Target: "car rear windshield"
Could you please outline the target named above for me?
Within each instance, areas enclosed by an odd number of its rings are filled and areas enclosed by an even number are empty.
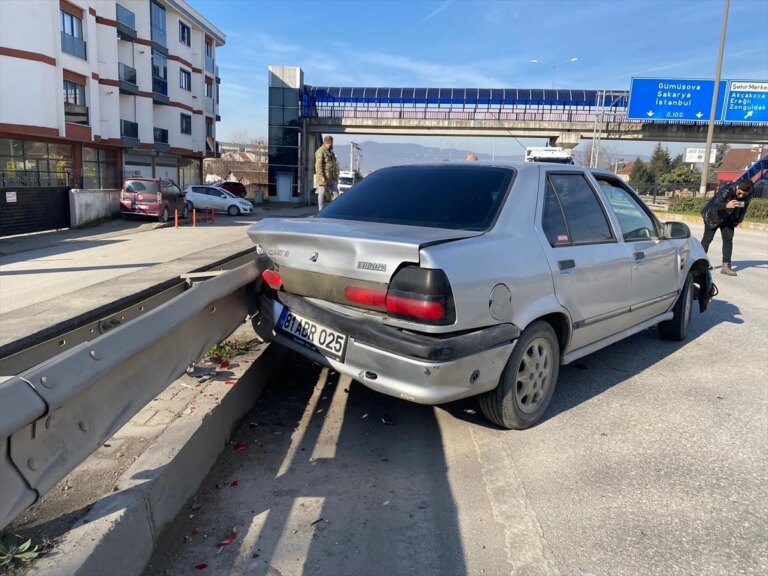
[[[153,181],[139,181],[141,180],[133,181],[129,180],[125,182],[124,188],[125,192],[132,193],[141,193],[145,192],[152,193],[156,193],[157,191],[156,183]]]
[[[441,228],[469,230],[486,230],[494,221],[514,176],[514,170],[500,167],[455,165],[457,166],[401,166],[382,169],[371,174],[325,208],[316,217]]]

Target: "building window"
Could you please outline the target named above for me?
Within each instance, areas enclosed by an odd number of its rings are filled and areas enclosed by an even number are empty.
[[[190,27],[183,23],[179,21],[179,41],[183,44],[190,46],[191,44],[191,32]]]
[[[183,90],[191,91],[191,72],[181,69],[180,72],[180,88],[185,89]]]
[[[72,169],[72,146],[64,144],[49,144],[41,142],[14,140],[0,138],[0,187],[17,186],[65,186],[71,184],[70,176]]]
[[[62,10],[60,11],[61,19],[61,33],[62,51],[83,59],[87,59],[86,50],[86,44],[83,37],[82,20],[78,17]]]
[[[191,115],[180,113],[180,130],[182,134],[191,134],[192,128],[192,119]]]
[[[157,50],[152,50],[152,61],[153,83],[153,92],[168,96],[167,81],[167,57]]]
[[[151,34],[151,40],[163,46],[167,46],[166,29],[166,15],[164,7],[152,1],[150,4]]]
[[[213,97],[213,85],[210,81],[206,80],[205,91],[205,95],[208,99]]]
[[[111,150],[107,150],[85,147],[83,149],[83,189],[114,189],[119,188],[117,165],[116,164],[116,153]]]
[[[81,106],[86,106],[85,97],[85,86],[65,79],[63,83],[64,89],[64,99],[65,103]]]
[[[213,125],[212,119],[208,118],[206,120],[206,137],[209,138],[213,138],[214,134]]]
[[[213,45],[210,40],[206,39],[205,44],[205,70],[212,74],[214,73],[214,62]]]

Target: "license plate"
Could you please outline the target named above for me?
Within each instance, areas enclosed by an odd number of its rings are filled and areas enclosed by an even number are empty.
[[[303,317],[288,309],[284,308],[275,326],[275,331],[292,339],[293,341],[333,359],[343,361],[346,349],[347,336],[323,325]]]
[[[147,205],[143,204],[137,204],[136,207],[138,209],[145,210],[149,207]]]

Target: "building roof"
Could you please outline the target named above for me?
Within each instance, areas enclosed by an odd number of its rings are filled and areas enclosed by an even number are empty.
[[[629,175],[631,172],[635,163],[634,159],[631,161],[625,162],[622,167],[617,170],[617,174],[624,174]]]
[[[721,172],[726,173],[738,172],[739,175],[749,168],[755,162],[759,159],[759,153],[757,149],[743,148],[735,148],[729,150],[726,154],[717,170],[718,178]],[[768,154],[768,148],[764,151]]]

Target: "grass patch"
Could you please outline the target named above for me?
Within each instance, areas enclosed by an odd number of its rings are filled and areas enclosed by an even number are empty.
[[[253,340],[242,338],[235,338],[226,340],[212,347],[206,355],[208,359],[230,359],[250,351],[253,341]]]
[[[0,568],[13,568],[28,564],[43,555],[51,549],[52,545],[50,541],[45,541],[39,545],[32,543],[32,539],[24,539],[17,534],[4,533],[0,535]]]

